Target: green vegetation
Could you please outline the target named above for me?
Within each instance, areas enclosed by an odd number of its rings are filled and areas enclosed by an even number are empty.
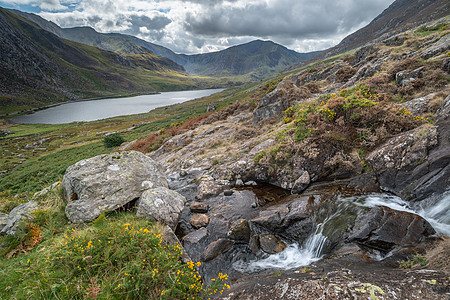
[[[398,261],[399,265],[402,269],[406,269],[411,268],[416,265],[424,266],[427,265],[428,262],[426,257],[425,256],[417,255],[413,255],[413,258],[409,260],[403,261]]]
[[[0,237],[0,244],[5,242],[10,246],[2,249],[0,260],[0,299],[84,299],[89,298],[112,299],[201,299],[206,296],[219,293],[230,286],[225,283],[228,275],[222,274],[208,283],[203,283],[197,269],[201,263],[188,262],[184,264],[181,260],[182,248],[177,245],[167,244],[161,235],[162,226],[138,217],[128,212],[104,214],[89,224],[68,224],[64,214],[65,202],[61,196],[63,190],[59,187],[36,199],[41,208],[34,212],[34,221],[25,225],[25,230],[20,231],[14,236]]]
[[[106,148],[111,148],[120,146],[121,144],[125,142],[125,139],[119,134],[110,134],[112,135],[105,136],[103,139],[103,143]]]
[[[422,37],[425,36],[429,35],[433,33],[440,32],[447,30],[449,28],[449,24],[447,23],[443,23],[432,26],[423,26],[416,30],[415,32],[417,35]]]

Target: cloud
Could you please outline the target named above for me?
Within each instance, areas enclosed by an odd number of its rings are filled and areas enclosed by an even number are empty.
[[[334,45],[347,35],[367,24],[393,2],[393,0],[324,0],[320,1],[302,0],[43,0],[39,1],[25,0],[9,0],[2,2],[34,3],[42,8],[41,16],[58,24],[63,27],[90,26],[101,32],[117,32],[134,35],[149,41],[160,44],[180,53],[199,53],[220,50],[233,45],[257,39],[269,39],[301,52],[320,50]]]

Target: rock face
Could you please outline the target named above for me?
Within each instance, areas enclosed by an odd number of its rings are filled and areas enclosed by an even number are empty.
[[[134,151],[115,153],[100,155],[89,159],[83,160],[69,167],[66,172],[62,183],[67,197],[70,201],[66,208],[66,215],[70,221],[78,223],[91,221],[105,211],[112,211],[123,206],[132,201],[138,199],[145,190],[158,187],[168,187],[167,181],[161,166],[150,158],[140,152]]]
[[[422,59],[428,59],[432,57],[445,51],[450,49],[450,36],[447,34],[441,38],[436,42],[424,50],[423,51],[421,55],[420,55]]]
[[[176,228],[180,215],[186,201],[186,198],[176,192],[164,187],[160,187],[148,190],[143,192],[139,201],[136,216],[157,221],[169,226],[172,230]]]
[[[434,234],[435,230],[426,220],[419,216],[408,212],[398,211],[382,206],[372,208],[367,214],[358,216],[352,233],[349,238],[350,241],[355,242],[358,246],[364,250],[376,250],[385,254],[397,248],[406,247],[413,247],[424,241],[429,236]]]
[[[4,225],[0,232],[0,234],[5,235],[14,235],[17,231],[21,229],[21,225],[28,220],[32,218],[31,214],[34,210],[38,209],[38,205],[34,200],[29,202],[25,203],[14,208],[3,222],[0,219],[0,223],[3,223]]]
[[[399,195],[406,194],[409,185],[415,184],[418,189],[418,180],[429,173],[430,162],[428,161],[430,149],[438,144],[436,128],[434,126],[424,125],[423,126],[396,136],[390,139],[372,152],[365,158],[369,162],[377,176],[379,182],[382,187]]]

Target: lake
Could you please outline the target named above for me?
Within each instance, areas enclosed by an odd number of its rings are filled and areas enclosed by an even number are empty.
[[[91,121],[103,119],[117,116],[144,113],[148,112],[156,108],[183,102],[190,100],[207,96],[221,91],[224,89],[210,89],[206,90],[201,90],[166,92],[158,94],[121,98],[114,98],[67,103],[30,114],[19,116],[12,119],[15,123],[30,124],[61,124],[74,122]]]

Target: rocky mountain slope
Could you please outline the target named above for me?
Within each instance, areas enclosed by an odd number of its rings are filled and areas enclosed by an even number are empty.
[[[343,39],[338,45],[327,50],[322,53],[321,57],[329,57],[353,49],[360,47],[369,42],[374,42],[386,39],[391,36],[412,28],[416,28],[420,25],[447,16],[450,12],[450,4],[445,0],[436,0],[432,1],[424,0],[396,0],[384,11],[372,21],[368,25]]]
[[[298,53],[285,47],[269,41],[256,41],[232,47],[221,51],[209,53],[192,55],[177,54],[169,49],[159,45],[154,44],[132,36],[114,33],[110,34],[99,33],[89,27],[62,28],[34,14],[15,11],[17,13],[39,25],[41,27],[63,38],[93,46],[103,49],[120,53],[137,53],[148,50],[160,56],[168,58],[178,64],[182,65],[189,73],[202,75],[219,76],[242,75],[252,73],[255,78],[263,78],[283,70],[295,64],[311,59],[320,52],[302,53]]]

